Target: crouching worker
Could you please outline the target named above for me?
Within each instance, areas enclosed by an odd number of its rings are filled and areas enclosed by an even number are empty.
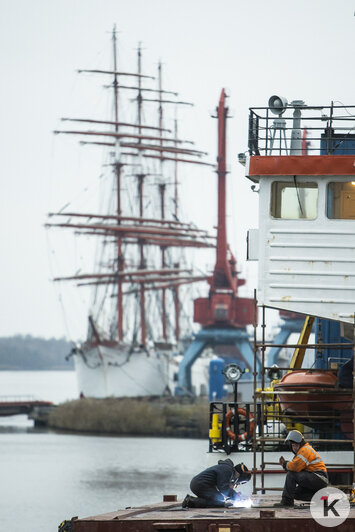
[[[315,493],[319,490],[325,488],[329,482],[326,467],[320,456],[312,447],[309,443],[305,442],[303,435],[298,430],[291,430],[287,436],[285,441],[290,443],[292,451],[295,455],[292,461],[286,461],[282,455],[279,460],[281,465],[287,473],[282,496],[281,502],[274,505],[276,507],[293,507],[294,503],[294,499],[306,501],[310,501]]]
[[[217,465],[208,468],[197,475],[191,480],[190,487],[191,491],[196,495],[196,498],[187,494],[182,504],[183,508],[191,507],[195,508],[216,507],[226,507],[233,506],[233,500],[240,498],[239,494],[235,490],[238,484],[242,484],[250,480],[251,476],[246,466],[242,463],[235,466],[230,458],[225,460],[219,460]]]

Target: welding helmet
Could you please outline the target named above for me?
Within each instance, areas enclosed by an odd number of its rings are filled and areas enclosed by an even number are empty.
[[[247,482],[251,479],[251,475],[249,472],[248,468],[242,463],[236,465],[234,469],[239,473],[239,477],[236,479],[235,483],[238,484],[243,484]]]
[[[285,440],[285,442],[296,443],[300,444],[303,440],[304,439],[302,433],[296,430],[291,430],[288,434]]]

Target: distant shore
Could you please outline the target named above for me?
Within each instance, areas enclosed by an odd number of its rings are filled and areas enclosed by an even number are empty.
[[[53,338],[49,339],[34,337],[30,335],[17,335],[9,337],[0,337],[0,371],[53,371],[74,370],[73,358],[69,356],[73,344],[65,340],[64,338],[60,339]]]
[[[131,436],[148,436],[194,438],[207,438],[209,423],[209,404],[207,399],[181,399],[169,397],[161,398],[109,398],[103,399],[85,398],[67,402],[57,406],[50,414],[48,423],[49,427],[56,430],[73,432]]]

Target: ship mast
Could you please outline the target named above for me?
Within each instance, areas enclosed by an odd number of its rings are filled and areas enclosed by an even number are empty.
[[[139,42],[138,49],[138,87],[137,102],[138,114],[137,118],[138,128],[138,144],[141,145],[141,139],[140,137],[142,133],[141,127],[142,121],[142,99],[141,70],[141,45]],[[139,167],[140,171],[137,175],[138,185],[139,209],[139,217],[144,218],[143,190],[144,180],[146,176],[142,170],[142,153],[139,149],[138,155]],[[141,345],[145,347],[146,341],[146,327],[145,304],[145,286],[144,282],[140,284],[140,301],[141,335]],[[140,261],[139,268],[143,270],[145,269],[144,241],[139,239]]]
[[[175,333],[176,341],[179,342],[180,336],[180,308],[179,287],[175,286],[173,289],[173,294],[175,313]],[[175,161],[174,166],[174,216],[175,220],[178,220],[178,163],[179,162]],[[178,137],[178,123],[175,117],[174,124],[174,138],[177,139]],[[174,263],[174,267],[179,268],[179,262]],[[177,148],[177,144],[175,141],[175,145]]]
[[[159,118],[159,128],[163,128],[163,115],[162,92],[162,66],[160,61],[158,67],[158,91],[159,104],[158,108]],[[162,335],[164,340],[167,340],[166,308],[166,290],[164,287],[162,290]],[[165,218],[165,192],[166,184],[162,180],[159,185],[161,218],[163,221]],[[165,260],[166,247],[162,245],[161,250],[161,268],[163,269],[166,267]],[[160,164],[161,174],[163,178],[164,160],[160,158]],[[162,147],[162,140],[160,140],[160,144]],[[160,152],[161,157],[164,152]]]
[[[123,303],[122,278],[121,274],[124,268],[124,260],[122,254],[122,237],[120,233],[117,234],[117,268],[119,274],[117,278],[117,322],[118,340],[122,341],[124,336],[123,325]],[[116,30],[116,26],[114,26],[112,39],[113,41],[114,82],[113,80],[114,98],[114,103],[115,131],[118,135],[119,127],[118,86],[117,71],[117,53]],[[114,165],[114,169],[116,176],[117,200],[117,224],[120,225],[121,207],[121,170],[119,138],[117,137],[115,142],[116,146],[116,160]]]

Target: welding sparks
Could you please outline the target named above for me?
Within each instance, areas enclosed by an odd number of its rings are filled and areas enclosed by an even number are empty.
[[[252,505],[252,500],[248,497],[249,498],[244,498],[239,500],[235,500],[233,504],[233,507],[246,508],[250,508]]]

